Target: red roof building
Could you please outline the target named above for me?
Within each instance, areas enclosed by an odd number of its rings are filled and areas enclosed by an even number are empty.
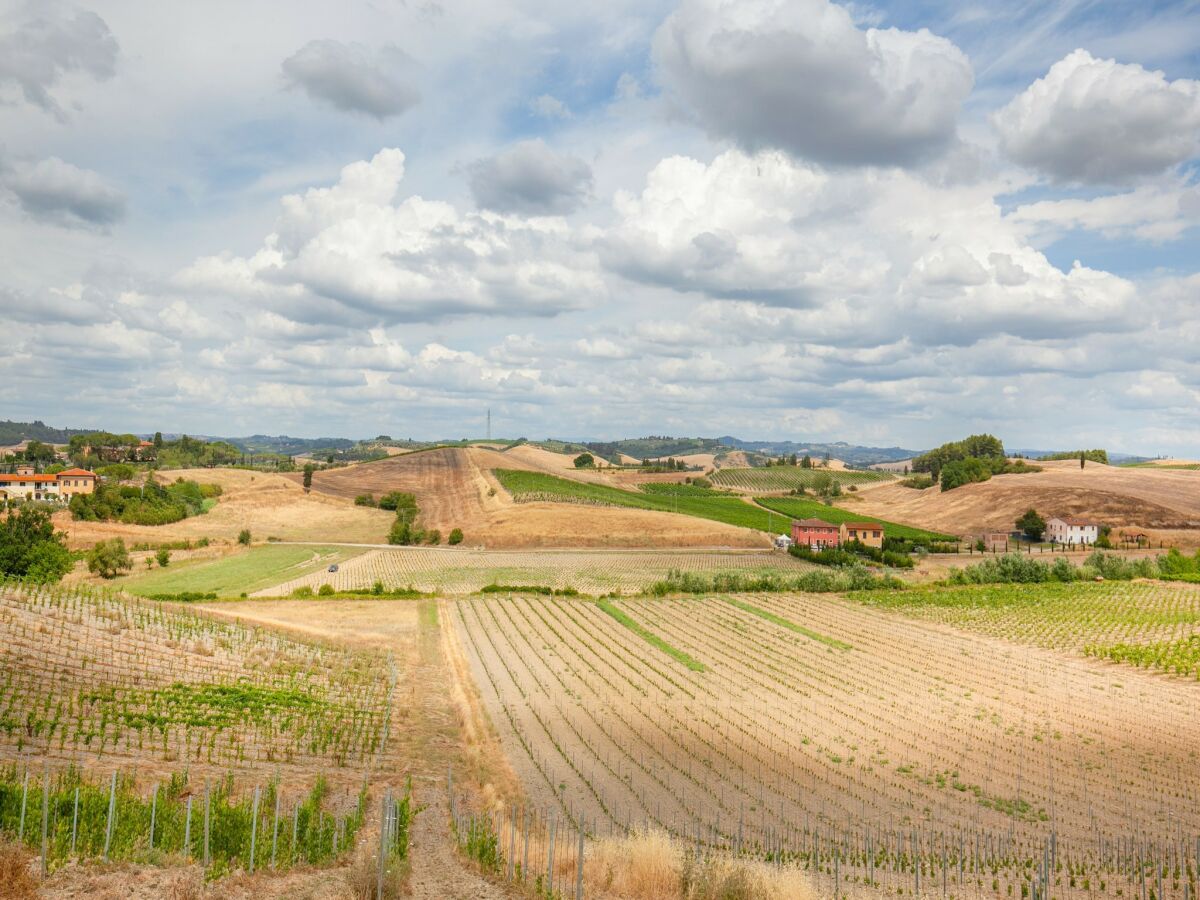
[[[807,546],[813,549],[821,549],[827,547],[836,547],[840,545],[840,529],[838,525],[814,518],[810,519],[794,520],[791,526],[791,534],[794,544],[798,545]]]

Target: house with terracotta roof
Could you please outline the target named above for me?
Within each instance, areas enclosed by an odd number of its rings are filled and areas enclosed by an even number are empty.
[[[98,476],[93,472],[78,467],[53,474],[38,474],[32,466],[20,465],[13,474],[0,474],[0,501],[26,500],[67,502],[76,494],[89,494],[95,492]]]
[[[842,543],[856,541],[864,545],[882,549],[884,534],[884,530],[882,524],[871,522],[845,522],[840,525],[840,538]]]
[[[813,518],[793,521],[791,525],[791,535],[793,543],[798,546],[807,546],[812,549],[820,549],[839,546],[841,541],[841,532],[838,525]]]
[[[1055,543],[1068,545],[1083,544],[1095,544],[1099,535],[1099,524],[1087,519],[1066,516],[1047,519],[1045,537]]]

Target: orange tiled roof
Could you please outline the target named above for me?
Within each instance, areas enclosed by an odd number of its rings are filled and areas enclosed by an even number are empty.
[[[90,477],[94,478],[98,477],[94,472],[80,468],[72,468],[58,473],[59,476],[80,477]]]
[[[24,475],[14,474],[0,474],[0,481],[9,482],[56,482],[56,476],[43,474],[28,474]]]

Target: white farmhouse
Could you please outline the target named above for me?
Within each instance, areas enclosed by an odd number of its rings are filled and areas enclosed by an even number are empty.
[[[1099,524],[1084,519],[1072,517],[1055,517],[1047,520],[1046,536],[1050,541],[1060,544],[1095,544],[1099,535]]]

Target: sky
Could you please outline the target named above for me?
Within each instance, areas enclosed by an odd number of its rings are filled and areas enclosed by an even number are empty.
[[[822,0],[613,0],[573,3],[497,0],[376,0],[323,5],[276,2],[0,2],[0,418],[120,431],[418,438],[480,436],[490,408],[494,435],[607,439],[661,433],[926,447],[984,430],[1013,445],[1200,457],[1200,3],[934,1],[835,4]]]

